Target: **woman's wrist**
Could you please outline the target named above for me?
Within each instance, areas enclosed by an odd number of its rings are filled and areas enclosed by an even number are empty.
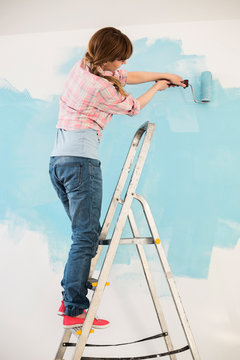
[[[152,89],[156,92],[157,92],[159,87],[156,81],[152,86]]]

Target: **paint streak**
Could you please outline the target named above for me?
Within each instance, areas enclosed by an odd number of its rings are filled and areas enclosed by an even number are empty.
[[[240,234],[240,227],[228,225],[240,223],[238,207],[240,195],[238,180],[240,176],[238,162],[240,157],[239,136],[240,89],[223,89],[217,79],[213,81],[213,101],[203,105],[193,103],[190,89],[175,88],[167,90],[156,95],[153,101],[135,118],[115,116],[104,132],[100,150],[104,179],[104,188],[103,219],[109,203],[132,137],[136,130],[144,121],[156,122],[156,129],[152,144],[137,191],[148,200],[155,218],[163,244],[168,247],[168,259],[175,275],[201,278],[207,277],[213,245],[234,247]],[[33,99],[27,91],[21,93],[6,82],[0,84],[0,115],[3,120],[1,135],[1,154],[8,153],[2,160],[3,168],[0,187],[5,190],[0,200],[0,212],[3,219],[11,212],[31,224],[31,228],[43,230],[48,236],[50,253],[53,265],[59,261],[64,261],[70,241],[70,224],[51,186],[48,176],[48,161],[54,139],[58,108],[58,97],[53,97],[51,102]],[[127,69],[178,73],[191,82],[198,97],[200,72],[206,69],[204,57],[183,54],[180,41],[160,39],[147,46],[147,38],[134,42],[134,55],[128,62]],[[117,263],[127,263],[136,255],[134,250],[120,248],[116,259]],[[72,57],[59,70],[60,74],[67,73],[82,51],[73,49]],[[150,86],[143,84],[136,87],[127,86],[127,91],[137,97]],[[146,226],[142,224],[140,212],[136,210],[141,229],[146,233]],[[126,229],[125,236],[130,231]]]

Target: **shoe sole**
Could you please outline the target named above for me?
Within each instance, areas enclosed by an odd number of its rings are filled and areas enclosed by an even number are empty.
[[[83,326],[83,324],[76,324],[74,325],[63,325],[63,328],[68,329],[82,328]],[[110,324],[106,324],[106,325],[99,326],[95,325],[92,325],[92,328],[97,329],[104,329],[110,326]]]

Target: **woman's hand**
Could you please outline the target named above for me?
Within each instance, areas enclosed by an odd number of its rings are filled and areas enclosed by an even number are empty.
[[[164,74],[165,77],[169,77],[167,79],[155,80],[155,84],[148,90],[137,99],[139,101],[140,105],[140,109],[141,109],[153,98],[154,94],[158,91],[162,91],[170,87],[179,86],[185,87],[186,85],[181,82],[183,81],[180,76],[171,74]]]
[[[171,86],[171,82],[168,80],[158,80],[158,82],[157,80],[153,86],[158,91],[162,91],[170,87]]]

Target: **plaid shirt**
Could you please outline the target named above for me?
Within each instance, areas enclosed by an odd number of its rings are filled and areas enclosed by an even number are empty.
[[[82,60],[75,64],[70,73],[60,100],[59,118],[56,127],[66,130],[73,130],[90,128],[97,130],[99,134],[102,129],[108,124],[113,114],[119,114],[132,116],[138,114],[140,110],[140,102],[130,95],[126,97],[122,96],[117,90],[112,83],[105,79],[93,74],[89,71],[88,67],[84,68]],[[126,83],[127,79],[127,70],[118,70],[113,73],[108,71],[102,72],[106,75],[114,76],[120,80],[123,87]]]

